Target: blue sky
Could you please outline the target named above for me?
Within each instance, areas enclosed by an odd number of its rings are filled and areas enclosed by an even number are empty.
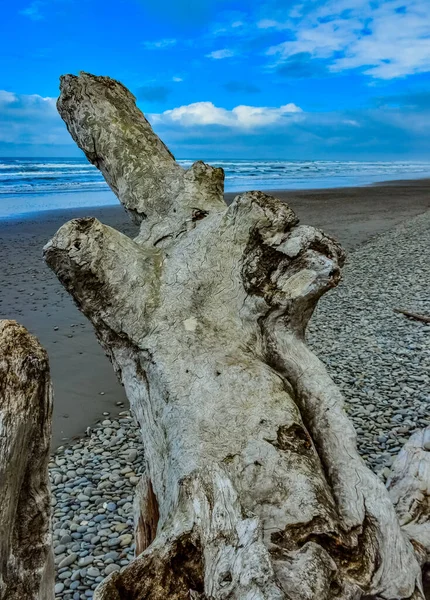
[[[139,104],[159,134],[179,158],[229,158],[430,159],[430,0],[308,0],[293,2],[282,0],[187,0],[16,0],[3,3],[0,33],[0,156],[80,156],[55,110],[59,75],[82,70],[119,79],[136,95]]]

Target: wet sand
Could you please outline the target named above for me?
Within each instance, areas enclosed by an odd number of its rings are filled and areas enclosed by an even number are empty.
[[[120,206],[44,212],[12,220],[0,220],[0,249],[1,269],[0,318],[16,319],[38,337],[49,353],[55,395],[53,433],[53,446],[57,447],[75,436],[80,435],[105,412],[113,414],[121,410],[117,404],[126,400],[123,390],[116,379],[111,366],[97,342],[93,329],[84,316],[77,310],[69,296],[43,261],[42,248],[62,224],[73,218],[91,215],[133,237],[137,231]],[[300,191],[286,191],[268,192],[288,202],[297,213],[303,223],[316,226],[339,239],[345,248],[350,251],[371,238],[418,214],[430,209],[430,180],[387,182],[388,183],[363,187]],[[227,194],[226,199],[228,204],[236,194]]]

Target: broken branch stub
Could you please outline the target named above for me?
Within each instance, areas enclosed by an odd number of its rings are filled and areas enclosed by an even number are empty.
[[[188,171],[182,169],[168,149],[153,131],[150,125],[136,105],[134,96],[120,83],[107,77],[97,77],[83,72],[79,77],[67,74],[61,78],[61,93],[57,106],[73,138],[92,163],[100,169],[106,180],[135,222],[143,222],[142,235],[157,243],[187,227],[189,222],[197,215],[225,208],[223,197],[223,171],[206,165],[201,161],[196,162]]]
[[[94,325],[124,387],[142,431],[147,467],[136,504],[142,512],[136,517],[140,556],[122,572],[113,574],[98,587],[96,600],[209,598],[220,599],[356,600],[372,597],[386,600],[422,598],[420,566],[411,543],[403,534],[386,489],[358,456],[354,431],[343,410],[343,399],[322,365],[304,344],[305,328],[320,296],[338,283],[345,255],[337,242],[312,227],[300,226],[292,209],[267,193],[253,192],[238,195],[228,208],[222,203],[221,177],[201,164],[196,195],[171,194],[189,175],[173,166],[171,157],[147,124],[131,132],[129,122],[145,122],[127,92],[109,79],[85,75],[63,78],[59,106],[63,118],[80,146],[103,128],[102,142],[95,145],[104,174],[114,155],[115,168],[107,177],[128,181],[116,190],[125,207],[145,213],[139,236],[133,241],[93,219],[75,220],[62,227],[44,249],[47,262]],[[198,218],[188,211],[192,205],[199,208]],[[142,163],[141,173],[132,165]]]
[[[0,324],[0,599],[5,600],[54,600],[54,564],[52,551],[50,487],[48,473],[48,467],[51,438],[52,394],[47,355],[36,339],[15,321],[2,320]]]

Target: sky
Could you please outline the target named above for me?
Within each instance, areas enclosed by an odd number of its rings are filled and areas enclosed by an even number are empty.
[[[266,0],[12,0],[1,5],[0,40],[0,156],[81,156],[55,109],[60,74],[84,71],[116,78],[129,88],[156,131],[178,158],[235,158],[383,160],[430,159],[430,0]]]

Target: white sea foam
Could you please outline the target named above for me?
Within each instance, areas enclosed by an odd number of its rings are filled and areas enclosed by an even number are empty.
[[[253,189],[271,190],[276,189],[297,189],[338,187],[370,184],[378,181],[430,177],[430,162],[410,161],[341,161],[257,160],[214,159],[206,161],[215,166],[223,168],[225,172],[225,190],[234,192]],[[35,196],[40,195],[45,196],[63,194],[72,195],[74,199],[69,198],[67,204],[74,206],[82,206],[83,201],[79,194],[105,191],[109,194],[109,189],[99,171],[84,159],[40,159],[0,158],[0,215],[21,201],[16,198],[21,196],[27,198],[21,202],[27,208],[33,206],[35,210],[41,210],[41,201],[36,201]],[[177,161],[186,169],[190,168],[194,161],[189,159]],[[49,206],[56,204],[53,198],[48,201]]]

